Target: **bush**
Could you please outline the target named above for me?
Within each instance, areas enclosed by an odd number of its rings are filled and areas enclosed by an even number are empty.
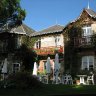
[[[35,88],[36,86],[36,88],[41,86],[41,83],[36,76],[32,76],[31,74],[24,72],[17,72],[19,73],[11,74],[10,74],[6,80],[4,80],[5,83],[3,84],[5,84],[7,88]]]

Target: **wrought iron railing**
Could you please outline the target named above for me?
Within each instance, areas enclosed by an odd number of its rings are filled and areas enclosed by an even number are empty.
[[[88,45],[89,46],[93,46],[95,40],[96,39],[91,36],[84,36],[82,37],[75,37],[74,40],[74,46],[79,46],[77,47],[81,46],[85,46]]]

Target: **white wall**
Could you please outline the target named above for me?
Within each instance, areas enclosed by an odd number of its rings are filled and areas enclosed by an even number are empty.
[[[61,33],[60,35],[56,35],[44,36],[41,38],[41,47],[46,47],[57,46],[55,45],[59,46],[62,45],[60,46],[64,46],[63,39],[64,41],[63,36]],[[57,45],[55,41],[56,37],[60,39],[59,40],[57,43]]]

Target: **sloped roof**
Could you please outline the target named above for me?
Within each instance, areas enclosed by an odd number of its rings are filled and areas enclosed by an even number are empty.
[[[90,9],[87,8],[83,9],[83,10],[79,16],[79,17],[72,21],[68,23],[65,27],[65,28],[69,25],[73,23],[74,23],[79,20],[84,11],[88,13],[87,14],[91,17],[96,19],[96,11],[95,13],[92,9],[88,8]]]
[[[96,12],[92,11],[94,10],[89,9],[85,9],[85,10],[91,17],[96,18]]]
[[[32,36],[36,36],[48,34],[57,33],[62,32],[64,28],[64,26],[59,25],[56,25],[52,26],[43,30],[39,31],[40,32],[36,32],[32,34],[30,35]]]
[[[87,12],[88,15],[93,18],[96,18],[96,11],[95,13],[92,9],[88,8],[90,9],[86,8],[84,9],[83,10],[78,18],[74,20],[71,22],[70,23],[76,22],[81,16],[85,10],[86,13]]]
[[[28,27],[27,25],[23,24],[19,26],[11,29],[10,33],[23,34],[30,36],[30,34],[35,33],[33,32],[37,32],[35,30]]]

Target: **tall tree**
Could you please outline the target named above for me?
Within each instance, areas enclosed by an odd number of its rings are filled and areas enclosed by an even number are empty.
[[[26,15],[26,14],[25,10],[22,9],[20,5],[20,0],[0,0],[0,24],[5,25],[3,24],[10,23],[14,22],[14,25],[17,25],[22,23],[22,20],[24,20]]]

